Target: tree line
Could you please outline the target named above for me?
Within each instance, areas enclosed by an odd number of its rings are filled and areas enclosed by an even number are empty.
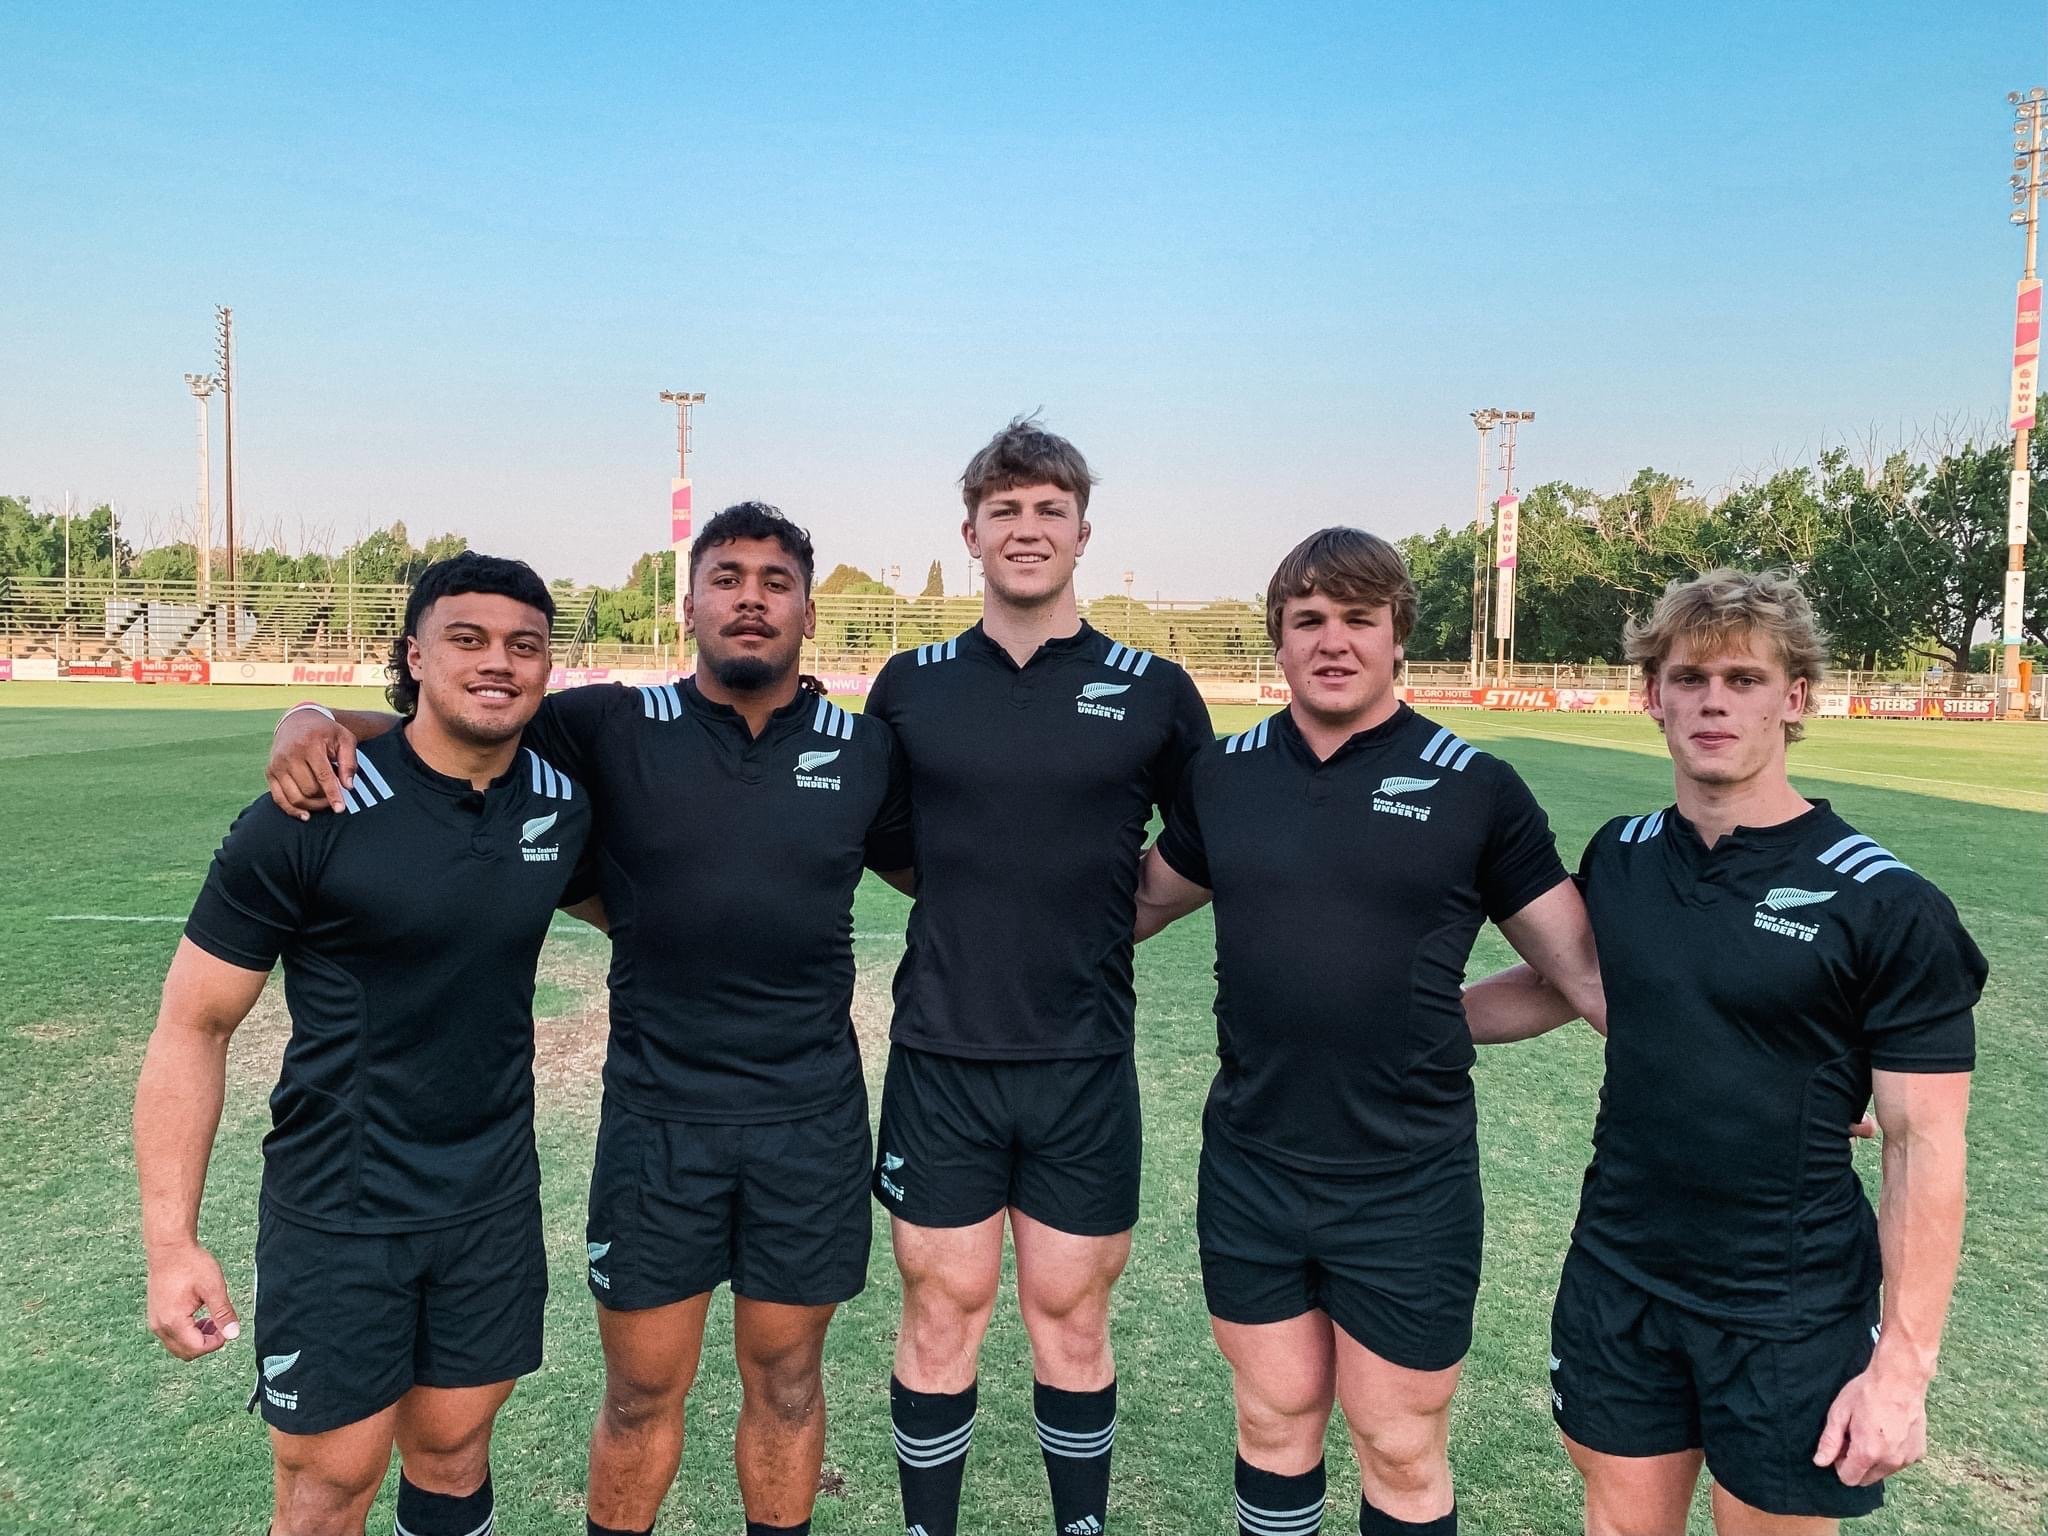
[[[1972,642],[2002,611],[2012,444],[2002,437],[1859,461],[1844,447],[1747,482],[1715,500],[1677,476],[1644,468],[1621,490],[1602,494],[1563,480],[1542,484],[1521,496],[1515,654],[1530,663],[1615,663],[1623,624],[1646,610],[1668,582],[1719,565],[1784,569],[1801,579],[1844,664],[1869,671],[1935,663],[1953,671],[1988,670],[1987,646]],[[245,582],[407,584],[432,562],[469,547],[464,535],[444,532],[416,544],[401,521],[334,552],[243,549],[238,562]],[[1407,653],[1416,660],[1462,661],[1469,655],[1474,557],[1484,535],[1468,524],[1399,539],[1418,588],[1418,615]],[[941,562],[933,560],[917,602],[903,608],[879,578],[847,563],[834,566],[817,584],[819,594],[876,598],[873,605],[840,604],[820,642],[831,651],[858,652],[954,634],[962,601],[946,597]],[[675,559],[672,550],[640,555],[620,586],[592,588],[595,639],[636,645],[674,640]],[[175,542],[136,551],[120,536],[110,506],[68,518],[71,573],[148,580],[193,581],[194,546]],[[66,569],[63,515],[33,509],[27,497],[0,496],[0,576],[58,576]],[[2025,633],[2034,653],[2048,645],[2048,431],[2033,434]],[[1170,652],[1184,614],[1116,596],[1088,604],[1091,618],[1135,647]],[[1212,603],[1195,618],[1212,637],[1223,624],[1248,656],[1266,645],[1256,596],[1248,603]]]

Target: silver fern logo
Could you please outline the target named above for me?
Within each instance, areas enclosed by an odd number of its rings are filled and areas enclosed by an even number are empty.
[[[817,771],[838,760],[841,753],[839,749],[827,751],[807,751],[800,753],[794,765],[795,785],[803,789],[839,791],[842,786],[841,776],[825,775]]]
[[[1825,903],[1837,895],[1836,891],[1815,891],[1792,887],[1772,888],[1755,906],[1753,926],[1758,929],[1807,943],[1813,942],[1820,931],[1819,924],[1798,921],[1778,915],[1783,912]]]
[[[1384,796],[1398,796],[1416,793],[1435,786],[1440,780],[1433,778],[1427,779],[1393,776],[1382,780],[1375,793]]]
[[[1420,804],[1401,798],[1422,793],[1440,783],[1439,778],[1420,778],[1400,776],[1390,776],[1383,779],[1373,793],[1372,809],[1376,812],[1422,822],[1430,819],[1433,808],[1426,804]]]
[[[1124,720],[1126,711],[1124,707],[1103,702],[1129,691],[1131,684],[1119,684],[1099,681],[1085,684],[1075,698],[1077,713],[1116,721]]]
[[[1771,889],[1756,906],[1766,907],[1775,912],[1822,903],[1832,899],[1837,893],[1833,891],[1814,891],[1791,887]]]
[[[559,845],[538,846],[535,840],[555,826],[559,813],[551,813],[545,816],[527,820],[522,824],[521,851],[523,861],[531,863],[544,863],[558,861]]]

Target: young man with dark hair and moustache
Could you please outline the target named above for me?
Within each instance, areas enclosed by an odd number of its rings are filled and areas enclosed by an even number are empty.
[[[1305,1536],[1321,1528],[1325,1494],[1324,1437],[1334,1402],[1342,1404],[1360,1471],[1362,1536],[1449,1536],[1458,1526],[1447,1448],[1449,1407],[1469,1345],[1481,1264],[1482,1216],[1470,1035],[1459,997],[1464,968],[1482,922],[1493,921],[1521,954],[1597,1017],[1599,984],[1583,905],[1558,859],[1546,818],[1513,768],[1401,703],[1395,685],[1417,600],[1399,552],[1375,535],[1340,526],[1315,533],[1286,556],[1267,589],[1267,626],[1292,697],[1287,710],[1201,752],[1188,767],[1160,838],[1146,856],[1137,907],[1140,938],[1214,900],[1220,1068],[1205,1112],[1197,1217],[1204,1286],[1215,1336],[1232,1369],[1237,1413],[1236,1517],[1244,1536]]]
[[[915,1536],[954,1536],[976,1411],[978,1355],[998,1291],[1006,1224],[1014,1244],[1019,1304],[1033,1351],[1035,1418],[1060,1536],[1098,1536],[1106,1527],[1117,1386],[1108,1328],[1110,1291],[1127,1261],[1139,1205],[1140,1112],[1133,1056],[1132,933],[1138,858],[1152,808],[1170,800],[1186,759],[1213,736],[1201,697],[1179,666],[1104,636],[1080,619],[1074,589],[1094,477],[1073,444],[1020,418],[977,453],[963,475],[964,539],[986,578],[982,620],[963,634],[895,656],[878,675],[866,710],[895,728],[910,767],[917,896],[899,972],[874,1175],[903,1282],[903,1310],[889,1394],[906,1528]]]
[[[826,1439],[821,1354],[835,1307],[864,1288],[870,1239],[868,1110],[853,1022],[852,900],[864,867],[908,884],[906,778],[888,725],[847,713],[804,685],[797,669],[802,641],[814,631],[811,539],[772,506],[744,502],[714,516],[691,546],[684,619],[699,643],[694,676],[662,687],[577,687],[547,699],[532,727],[533,739],[588,787],[598,813],[597,882],[613,945],[610,1038],[587,1233],[588,1271],[606,1363],[606,1390],[591,1438],[587,1528],[595,1536],[650,1532],[681,1459],[685,1401],[695,1378],[712,1289],[730,1281],[742,1399],[734,1452],[749,1536],[808,1533]],[[384,728],[381,717],[343,714],[344,734],[317,720],[281,730],[271,781],[287,803],[315,801],[346,779],[353,740]]]
[[[257,1377],[251,1401],[269,1425],[274,1456],[274,1536],[359,1536],[396,1444],[401,1462],[395,1529],[404,1536],[487,1536],[494,1526],[489,1454],[493,1421],[520,1377],[539,1366],[547,1279],[533,1123],[533,995],[537,957],[557,906],[575,900],[592,810],[581,786],[521,736],[545,694],[553,603],[542,580],[523,563],[468,553],[429,566],[413,589],[389,669],[400,729],[363,748],[336,814],[301,820],[260,799],[241,814],[216,855],[172,963],[137,1089],[134,1116],[151,1329],[180,1360],[216,1352],[242,1332],[219,1264],[197,1238],[201,1197],[224,1098],[227,1045],[282,957],[291,1030],[270,1108],[252,1295]]]
[[[1823,1536],[1882,1503],[1882,1480],[1925,1455],[1927,1392],[1959,1259],[1975,1009],[1988,969],[1948,898],[1885,847],[1791,785],[1786,758],[1824,671],[1827,649],[1806,597],[1783,576],[1719,570],[1673,586],[1624,640],[1673,761],[1675,803],[1608,822],[1587,845],[1580,869],[1607,994],[1605,1075],[1580,1207],[1555,1303],[1549,1361],[1552,1410],[1585,1486],[1588,1536],[1682,1536],[1702,1464],[1713,1474],[1712,1515],[1719,1536]],[[1476,983],[1465,996],[1477,1040],[1523,1039],[1567,1021],[1578,1009],[1525,967]],[[1871,1100],[1883,1138],[1880,1200],[1874,1218],[1846,1139]]]

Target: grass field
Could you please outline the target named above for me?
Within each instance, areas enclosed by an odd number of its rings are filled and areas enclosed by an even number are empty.
[[[236,810],[257,793],[275,692],[0,685],[0,1190],[0,1531],[262,1533],[268,1508],[268,1444],[243,1407],[252,1373],[248,1342],[186,1366],[165,1355],[143,1329],[143,1278],[127,1132],[128,1103],[162,974],[211,851]],[[1932,1413],[1935,1454],[1895,1482],[1890,1509],[1858,1526],[1867,1532],[2038,1533],[2048,1498],[2048,1196],[2048,1012],[2038,966],[2048,928],[2048,731],[2030,727],[1818,721],[1795,755],[1796,778],[1947,889],[1993,965],[1980,1027],[1968,1246]],[[1192,1229],[1198,1112],[1213,1066],[1211,926],[1202,913],[1139,951],[1139,1060],[1148,1111],[1144,1212],[1115,1317],[1123,1387],[1114,1512],[1119,1532],[1228,1531],[1232,1424],[1227,1376],[1207,1336]],[[1466,1532],[1560,1534],[1578,1529],[1577,1491],[1546,1413],[1546,1319],[1587,1147],[1600,1064],[1595,1037],[1581,1028],[1482,1056],[1478,1071],[1489,1228],[1475,1345],[1455,1412],[1453,1452]],[[494,1457],[502,1531],[579,1533],[584,1447],[600,1375],[580,1248],[603,1037],[603,940],[564,920],[549,943],[540,998],[541,1137],[553,1275],[548,1364],[523,1385],[502,1419]],[[1549,810],[1568,864],[1604,818],[1669,800],[1668,766],[1642,719],[1454,714],[1458,730],[1514,762]],[[829,1350],[831,1492],[819,1502],[818,1532],[900,1531],[884,1397],[897,1295],[880,1221],[870,1291],[843,1311]],[[1029,1352],[1007,1297],[986,1349],[966,1531],[1045,1531],[1044,1475],[1029,1424]],[[201,1231],[245,1302],[265,1106],[285,1028],[274,985],[238,1040]],[[660,1530],[737,1533],[741,1525],[728,1455],[737,1395],[724,1319],[717,1308],[684,1465]],[[908,903],[871,880],[859,895],[860,1023],[878,1080],[887,991]],[[1340,1438],[1332,1438],[1330,1532],[1354,1529],[1356,1482]],[[1504,962],[1508,951],[1490,929],[1474,957],[1475,974]],[[1218,727],[1243,728],[1246,710],[1220,712]]]

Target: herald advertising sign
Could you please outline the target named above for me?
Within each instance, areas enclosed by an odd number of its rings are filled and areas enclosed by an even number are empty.
[[[2039,367],[2041,338],[2042,281],[2035,279],[2020,282],[2017,299],[2009,425],[2012,430],[2031,429],[2035,424],[2036,404],[2040,384]]]
[[[209,663],[203,658],[184,656],[172,658],[145,658],[131,663],[131,676],[136,683],[202,685],[210,681]]]

